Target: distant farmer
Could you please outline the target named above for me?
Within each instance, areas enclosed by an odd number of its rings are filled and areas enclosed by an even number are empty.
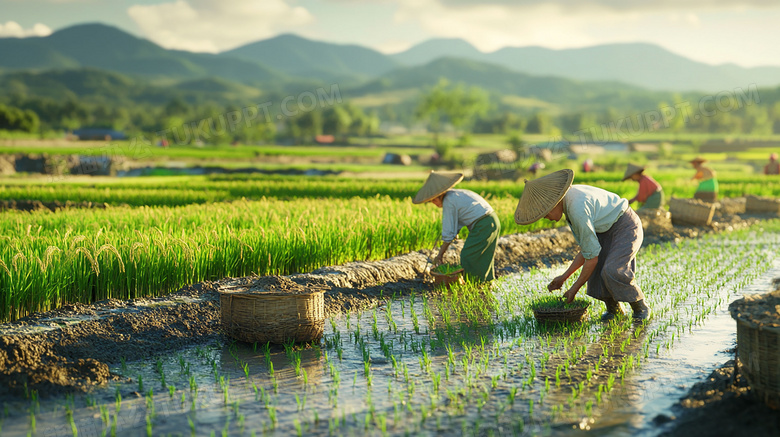
[[[529,168],[529,172],[535,177],[538,172],[538,171],[545,168],[545,167],[544,163],[536,162],[534,162]]]
[[[430,202],[442,209],[442,245],[433,263],[437,265],[442,263],[444,254],[463,226],[467,227],[470,231],[460,255],[460,263],[467,278],[477,282],[486,282],[494,280],[494,258],[500,231],[500,221],[491,206],[480,196],[472,191],[452,188],[464,178],[462,173],[440,173],[432,171],[426,181],[413,200],[415,204]]]
[[[639,188],[637,194],[632,198],[628,200],[630,204],[636,201],[641,204],[640,208],[660,208],[663,203],[664,197],[662,188],[658,182],[648,175],[643,173],[646,168],[629,163],[623,177],[623,181],[630,179],[639,183]]]
[[[593,172],[594,170],[594,164],[592,159],[586,159],[582,164],[582,171],[585,173]]]
[[[633,310],[633,319],[638,320],[648,319],[650,312],[644,301],[643,292],[635,282],[636,256],[643,240],[643,228],[637,215],[629,206],[628,201],[611,192],[587,185],[572,185],[574,173],[571,169],[563,169],[531,181],[527,180],[515,213],[515,222],[522,225],[530,224],[544,218],[558,222],[564,214],[580,250],[567,270],[561,275],[553,279],[548,286],[549,291],[560,289],[568,278],[582,267],[581,272],[575,282],[563,295],[571,303],[580,289],[587,283],[587,295],[605,302],[607,310],[601,317],[601,321],[609,321],[624,313],[619,302],[628,302]]]
[[[715,171],[706,166],[702,165],[707,160],[700,157],[697,157],[690,161],[690,162],[697,171],[692,179],[700,181],[694,196],[695,199],[697,199],[712,203],[717,200],[718,192],[718,183]]]
[[[777,153],[771,153],[769,159],[770,162],[764,167],[764,175],[780,175],[780,162],[778,162],[778,157]]]

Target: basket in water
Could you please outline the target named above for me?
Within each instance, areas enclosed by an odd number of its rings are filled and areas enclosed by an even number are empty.
[[[669,202],[669,209],[671,216],[672,223],[676,225],[685,225],[710,226],[715,208],[715,203],[709,203],[694,199],[684,199],[672,197]]]
[[[259,293],[235,291],[220,292],[222,326],[226,334],[237,340],[252,343],[273,343],[280,344],[292,341],[303,342],[317,340],[323,335],[325,318],[324,303],[324,290],[315,290],[305,293],[263,292]]]
[[[538,322],[547,323],[564,323],[581,322],[587,319],[587,312],[589,305],[588,301],[575,305],[565,306],[561,300],[561,305],[557,306],[546,306],[534,307],[533,310],[534,316]]]
[[[780,199],[765,197],[754,196],[746,196],[745,201],[745,211],[749,213],[753,213],[766,214],[764,213],[780,214]]]
[[[755,302],[746,301],[746,299],[741,299],[732,303],[729,307],[732,317],[737,321],[737,350],[739,370],[745,375],[752,389],[763,402],[774,409],[780,409],[780,319],[773,304],[764,314],[774,313],[774,323],[764,323],[755,317]],[[776,297],[774,304],[780,297]]]
[[[465,281],[462,275],[464,268],[460,268],[449,272],[445,273],[437,271],[434,269],[430,271],[431,274],[434,280],[434,287],[446,287],[448,288],[454,284],[465,284]]]

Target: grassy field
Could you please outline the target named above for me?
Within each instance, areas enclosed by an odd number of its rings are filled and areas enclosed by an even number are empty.
[[[55,213],[6,211],[0,215],[0,289],[9,291],[0,295],[0,320],[12,320],[32,312],[50,309],[71,302],[89,302],[109,298],[123,299],[168,293],[188,284],[231,276],[286,274],[310,271],[320,267],[358,260],[380,259],[423,248],[432,248],[440,233],[440,210],[431,205],[414,206],[408,198],[394,199],[388,196],[341,198],[300,197],[294,200],[267,199],[189,205],[185,206],[120,207],[103,210],[72,209]],[[513,224],[515,198],[505,197],[490,199],[504,224],[503,233],[522,232],[553,225],[544,222],[522,227]],[[157,197],[160,204],[179,205],[183,200],[181,192],[170,191]],[[146,195],[132,192],[139,200]],[[195,196],[204,190],[192,190]]]
[[[334,178],[237,176],[228,175],[216,177],[168,177],[89,180],[66,180],[57,184],[28,180],[14,180],[0,185],[0,200],[85,201],[114,205],[107,209],[70,209],[55,213],[7,211],[0,214],[0,234],[5,243],[0,248],[0,289],[9,290],[0,300],[0,319],[7,320],[67,303],[163,294],[200,280],[252,274],[290,274],[356,260],[381,259],[409,251],[432,247],[440,232],[440,210],[430,205],[414,206],[410,200],[423,181],[409,180],[374,181]],[[499,214],[504,234],[528,231],[554,225],[544,220],[525,228],[514,224],[513,215],[523,184],[508,181],[496,182],[466,181],[458,186],[483,194]],[[748,194],[780,196],[780,178],[723,174],[721,178],[721,194],[728,196]],[[632,182],[621,182],[622,173],[579,174],[574,181],[602,187],[626,197],[632,197],[638,187]],[[696,187],[686,174],[672,172],[654,174],[666,189],[667,196],[691,197]]]
[[[310,198],[329,198],[348,199],[353,197],[370,198],[385,196],[397,200],[412,197],[425,179],[422,172],[418,179],[402,179],[372,180],[336,177],[243,175],[147,177],[141,178],[67,178],[53,183],[46,178],[34,179],[0,179],[0,200],[85,201],[114,205],[149,206],[177,206],[246,199],[259,200],[266,198],[287,199]],[[721,196],[734,197],[750,194],[762,196],[780,196],[780,178],[724,171],[718,174]],[[633,197],[638,187],[634,181],[622,181],[623,171],[615,172],[577,173],[574,182],[598,186],[628,198]],[[693,169],[677,169],[672,171],[654,170],[651,175],[664,187],[666,196],[693,197],[697,184],[689,179],[694,175]],[[518,199],[523,189],[522,182],[510,181],[464,181],[458,187],[472,190],[489,199],[511,197]]]

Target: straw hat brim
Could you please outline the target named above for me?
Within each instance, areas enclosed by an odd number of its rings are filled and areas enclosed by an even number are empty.
[[[631,164],[628,164],[628,168],[625,172],[622,180],[624,181],[628,179],[633,176],[633,175],[641,172],[644,171],[644,167]]]
[[[537,221],[547,215],[563,198],[571,186],[574,178],[574,171],[570,169],[563,169],[530,181],[526,180],[524,189],[517,206],[514,218],[516,223],[522,225],[527,225]]]
[[[431,171],[428,178],[413,199],[413,204],[420,204],[428,202],[449,190],[462,180],[465,176],[461,173],[440,173]]]
[[[697,163],[695,162],[702,163],[707,162],[707,159],[701,158],[702,157],[697,157],[692,160],[688,161],[691,163]]]

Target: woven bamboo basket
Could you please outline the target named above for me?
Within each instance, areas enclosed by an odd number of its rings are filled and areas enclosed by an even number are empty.
[[[780,199],[765,197],[752,196],[746,196],[745,211],[749,213],[767,213],[780,214]]]
[[[587,313],[588,307],[575,308],[568,310],[539,310],[535,309],[533,310],[534,316],[538,322],[547,323],[576,323],[584,321],[587,317]]]
[[[460,269],[453,272],[447,274],[431,271],[434,281],[434,287],[444,287],[448,288],[455,284],[464,285],[465,281],[462,275],[464,269]]]
[[[669,202],[669,210],[671,215],[672,223],[676,225],[685,225],[710,226],[715,208],[715,203],[709,203],[691,199],[682,199],[672,197]]]
[[[732,311],[732,316],[737,322],[737,348],[739,369],[746,377],[751,387],[761,400],[773,409],[780,409],[780,328],[762,326],[737,316]]]
[[[325,318],[324,303],[324,290],[318,290],[307,293],[266,293],[220,292],[222,327],[226,334],[237,340],[252,343],[270,343],[282,344],[290,341],[303,342],[317,340],[323,335]]]

